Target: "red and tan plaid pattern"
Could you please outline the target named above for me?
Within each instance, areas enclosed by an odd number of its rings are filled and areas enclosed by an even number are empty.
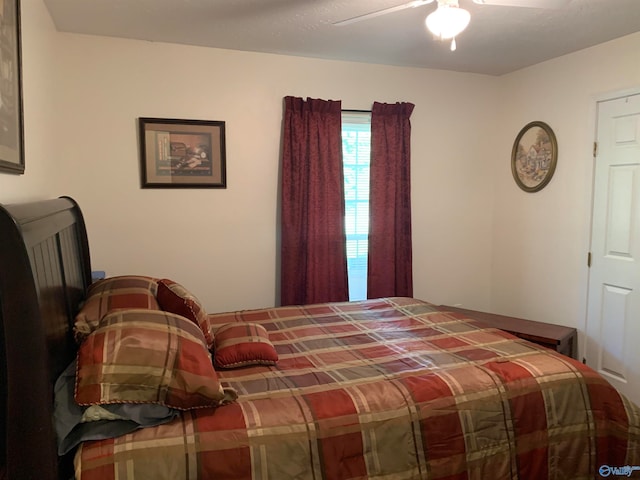
[[[276,366],[258,366],[218,372],[222,384],[236,388],[239,402],[213,410],[205,409],[187,412],[167,425],[140,430],[121,438],[83,443],[76,456],[76,473],[82,480],[150,478],[159,479],[389,479],[559,479],[598,478],[599,466],[640,465],[640,411],[586,365],[494,329],[488,329],[458,315],[439,312],[424,302],[404,297],[369,301],[245,311],[209,316],[213,323],[248,322],[264,326],[280,357]]]
[[[213,344],[213,334],[212,327],[209,321],[207,313],[198,299],[182,285],[169,279],[163,279],[158,282],[157,300],[162,309],[182,316],[191,320],[199,326],[205,337],[208,348],[212,348]]]
[[[90,286],[87,297],[75,319],[74,328],[74,336],[77,343],[81,343],[87,336],[97,328],[102,318],[110,312],[116,309],[122,309],[137,308],[155,310],[160,310],[156,297],[157,285],[156,280],[150,277],[136,276],[119,276],[98,281]]]
[[[123,275],[110,277],[96,281],[89,286],[88,295],[110,291],[112,292],[119,289],[139,288],[147,290],[155,296],[157,292],[157,283],[158,279],[153,277],[137,275]]]
[[[194,323],[183,317],[168,312],[138,309],[114,311],[103,318],[98,329],[91,333],[79,348],[77,366],[75,400],[79,405],[89,405],[119,403],[155,403],[178,409],[187,409],[218,405],[225,396],[215,371],[201,331]]]
[[[215,331],[214,340],[214,359],[216,367],[227,368],[233,368],[250,365],[274,365],[278,359],[277,353],[269,338],[268,332],[263,326],[253,323],[238,322],[223,325]]]

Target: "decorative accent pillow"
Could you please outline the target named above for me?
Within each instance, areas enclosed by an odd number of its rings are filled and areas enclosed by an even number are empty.
[[[121,276],[115,276],[99,280],[91,284],[88,289],[88,296],[107,291],[113,291],[121,289],[138,288],[147,290],[155,296],[157,292],[157,283],[158,279],[150,276],[134,275],[123,275]]]
[[[215,352],[214,357],[216,367],[231,368],[253,365],[275,365],[278,360],[278,355],[269,338],[267,330],[261,325],[250,323],[239,322],[226,324],[217,329],[214,336]]]
[[[226,401],[225,392],[219,382],[201,331],[194,323],[183,317],[168,312],[139,309],[113,311],[103,318],[98,329],[91,333],[79,349],[77,360],[75,399],[79,405],[91,405],[121,403],[153,403],[181,410],[220,405]]]
[[[146,280],[145,277],[138,277],[128,276],[126,277],[115,277],[102,280],[92,285],[88,291],[88,296],[75,318],[74,329],[74,336],[77,343],[81,343],[87,336],[97,328],[102,318],[113,310],[118,309],[140,308],[152,310],[161,310],[155,296],[158,284],[154,281]]]
[[[94,405],[87,407],[79,406],[74,399],[74,393],[76,380],[77,362],[75,358],[57,379],[54,389],[54,412],[53,417],[57,439],[58,455],[64,455],[73,449],[83,441],[113,438],[129,433],[137,429],[168,423],[180,414],[179,410],[156,404],[130,404],[126,403],[103,405]],[[94,409],[100,409],[101,413],[93,415]]]
[[[204,335],[208,348],[212,348],[213,344],[213,329],[209,321],[207,313],[197,298],[180,284],[168,279],[162,279],[158,281],[157,301],[161,309],[173,313],[180,315],[189,319],[199,326]]]

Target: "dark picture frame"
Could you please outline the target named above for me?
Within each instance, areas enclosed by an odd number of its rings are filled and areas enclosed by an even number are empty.
[[[141,117],[139,123],[140,156],[141,162],[141,188],[226,188],[226,164],[225,121],[190,120]]]
[[[512,150],[511,163],[512,174],[517,185],[526,192],[536,192],[545,187],[550,181],[556,169],[558,150],[557,142],[554,132],[548,124],[540,121],[535,121],[525,125],[516,137]]]
[[[0,172],[16,174],[23,174],[25,170],[24,141],[23,106],[21,47],[20,0],[4,0],[0,5],[0,65],[3,65],[0,69]]]

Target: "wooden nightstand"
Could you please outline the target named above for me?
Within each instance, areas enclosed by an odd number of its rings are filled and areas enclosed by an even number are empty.
[[[480,321],[491,327],[500,329],[508,332],[518,337],[552,349],[571,358],[577,358],[577,330],[573,328],[512,317],[477,311],[462,308],[440,305],[437,308],[443,311],[447,311],[460,313],[472,319]]]

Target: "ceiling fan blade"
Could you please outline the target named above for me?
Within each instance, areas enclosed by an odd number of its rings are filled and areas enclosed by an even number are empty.
[[[333,23],[333,25],[338,26],[342,26],[376,17],[399,11],[404,10],[409,8],[413,8],[428,4],[433,2],[435,0],[413,0],[413,1],[403,4],[392,7],[387,8],[339,21]]]
[[[485,5],[502,6],[521,7],[547,9],[558,9],[567,5],[572,0],[472,0],[477,4]]]

